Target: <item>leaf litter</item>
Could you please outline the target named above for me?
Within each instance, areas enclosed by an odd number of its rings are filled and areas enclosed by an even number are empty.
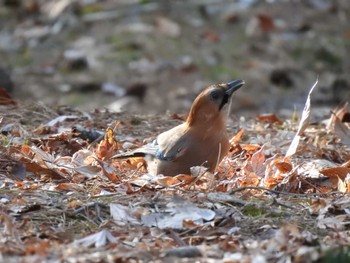
[[[167,258],[198,258],[236,262],[310,262],[327,257],[334,248],[347,249],[350,243],[349,232],[350,201],[348,195],[350,191],[350,150],[348,142],[344,134],[348,134],[349,126],[344,117],[349,112],[346,105],[330,114],[327,126],[324,122],[310,124],[312,93],[317,81],[309,92],[300,123],[271,114],[251,120],[242,119],[232,128],[231,150],[220,164],[214,175],[199,167],[194,167],[192,175],[180,175],[173,177],[147,175],[146,164],[142,158],[116,160],[110,157],[118,153],[141,146],[159,133],[179,123],[179,119],[171,116],[151,116],[116,114],[100,111],[81,113],[67,108],[58,110],[42,108],[42,122],[18,121],[22,108],[17,108],[18,116],[8,111],[7,105],[0,108],[2,135],[0,162],[0,217],[2,256],[4,260],[11,258],[52,262],[64,258],[67,262],[89,260],[112,261],[155,261]]]

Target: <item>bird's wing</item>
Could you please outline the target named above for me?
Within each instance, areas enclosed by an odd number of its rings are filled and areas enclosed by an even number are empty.
[[[115,155],[112,158],[120,159],[134,157],[144,157],[147,155],[156,156],[159,146],[157,145],[156,140],[152,143],[150,143],[143,146],[132,151],[127,152]]]
[[[159,147],[156,153],[156,157],[159,159],[164,160],[172,160],[176,158],[180,155],[189,147],[190,147],[189,142],[187,138],[188,137],[184,131],[184,127],[183,125],[179,125],[170,130],[165,132],[161,134],[157,137],[157,142]]]
[[[118,154],[112,157],[113,158],[121,159],[124,158],[137,157],[154,156],[161,160],[172,160],[176,158],[184,152],[190,146],[190,142],[187,138],[185,131],[185,127],[182,123],[181,125],[175,127],[169,130],[158,135],[157,139],[152,142],[134,150],[129,152]]]

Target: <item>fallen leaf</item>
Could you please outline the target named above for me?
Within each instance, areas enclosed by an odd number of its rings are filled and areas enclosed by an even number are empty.
[[[74,241],[74,244],[82,245],[87,247],[94,246],[97,248],[105,246],[108,243],[117,243],[117,240],[108,230],[104,229],[99,232],[88,236],[81,239],[77,240]]]
[[[336,120],[337,119],[338,119],[342,122],[346,122],[343,120],[346,120],[348,112],[348,109],[349,103],[345,103],[342,107],[338,108],[336,108],[329,119],[327,123],[327,129],[330,130],[331,130],[333,126],[334,129],[334,124]]]
[[[189,223],[190,221],[197,226],[204,224],[204,220],[209,221],[214,220],[216,213],[210,209],[200,208],[189,202],[181,202],[179,205],[178,200],[176,203],[174,202],[169,203],[164,211],[154,213],[147,215],[142,215],[142,222],[147,226],[155,226],[161,229],[171,228],[174,229],[183,229],[185,226],[184,222],[185,220]]]
[[[83,192],[84,190],[83,186],[79,185],[75,183],[62,183],[58,184],[55,188],[56,190],[61,191],[68,191]]]
[[[265,175],[266,166],[264,163],[266,159],[264,153],[264,147],[261,147],[261,149],[253,154],[251,158],[251,164],[252,170],[257,176],[262,177]]]
[[[247,154],[252,155],[256,152],[260,150],[261,148],[261,146],[256,144],[247,144],[245,145],[241,145],[242,149],[243,149],[248,152],[247,153]]]
[[[25,253],[28,255],[37,255],[46,256],[50,247],[49,245],[50,245],[48,240],[32,240],[28,239],[30,240],[26,240]]]
[[[350,223],[349,221],[344,221],[349,217],[346,215],[340,215],[333,217],[325,217],[325,215],[321,215],[317,217],[317,227],[319,227],[321,229],[325,229],[327,228],[336,230],[340,230],[344,229],[345,225],[349,225]]]
[[[239,141],[243,135],[245,131],[244,129],[240,129],[240,131],[234,136],[230,139],[230,143],[231,145],[239,142]]]
[[[350,175],[350,168],[344,167],[331,167],[333,168],[329,168],[321,170],[320,173],[326,176],[333,178],[340,178],[343,182],[348,175]]]
[[[128,207],[119,204],[113,203],[111,203],[110,206],[110,213],[112,217],[115,221],[120,222],[136,224],[140,224],[139,220],[136,219],[132,214],[132,209]]]
[[[201,34],[202,38],[210,42],[215,43],[219,42],[220,39],[218,34],[214,31],[207,31]]]
[[[256,16],[259,22],[259,26],[261,31],[264,32],[271,32],[277,29],[276,28],[273,18],[271,16],[264,14],[260,14]]]
[[[9,106],[9,105],[14,106],[18,105],[17,104],[15,100],[13,100],[9,94],[4,88],[0,87],[0,105],[5,105]]]
[[[348,192],[348,187],[347,183],[343,180],[342,181],[339,177],[338,182],[338,189],[337,187],[338,191],[341,191],[339,192],[344,193]]]
[[[305,131],[309,124],[310,115],[311,107],[311,95],[318,82],[318,80],[316,80],[316,81],[309,91],[302,115],[297,132],[292,141],[292,142],[287,151],[285,157],[289,157],[295,154],[298,146],[299,144],[301,134]]]
[[[258,121],[270,123],[282,123],[282,121],[276,116],[278,115],[272,114],[266,114],[264,115],[260,115],[256,117],[257,122]]]
[[[339,137],[343,144],[350,145],[350,128],[342,122],[341,122],[339,118],[335,118],[334,127],[334,133]]]
[[[104,138],[99,144],[96,150],[96,154],[98,158],[102,160],[107,159],[113,156],[114,154],[118,149],[118,145],[113,131],[111,128],[107,128],[107,130]]]
[[[159,178],[158,181],[162,184],[168,187],[176,185],[183,186],[187,185],[193,182],[196,178],[196,177],[190,175],[180,174],[174,177],[167,177]]]
[[[96,160],[100,165],[102,169],[102,174],[106,177],[111,181],[114,183],[120,183],[121,181],[118,175],[117,176],[117,171],[115,167],[101,160],[96,159]]]
[[[287,162],[276,162],[275,165],[279,172],[283,173],[287,173],[291,171],[293,169],[293,165],[291,163]]]

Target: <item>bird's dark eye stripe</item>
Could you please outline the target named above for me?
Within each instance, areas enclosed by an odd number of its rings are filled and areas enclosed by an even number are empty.
[[[223,99],[219,107],[219,109],[220,111],[227,102],[228,102],[229,98],[229,96],[225,95],[223,98]]]
[[[210,98],[213,100],[217,100],[220,96],[219,92],[216,90],[212,91],[210,94]]]

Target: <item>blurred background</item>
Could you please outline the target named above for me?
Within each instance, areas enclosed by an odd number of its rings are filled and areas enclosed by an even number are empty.
[[[70,105],[83,110],[91,110],[95,108],[106,108],[112,111],[130,111],[142,113],[186,112],[197,94],[209,84],[243,78],[247,84],[235,94],[231,110],[254,113],[293,111],[302,109],[309,89],[318,77],[319,84],[313,95],[313,104],[329,110],[350,100],[350,0],[238,0],[234,1],[216,0],[159,1],[131,0],[0,0],[0,85],[22,104],[42,102],[49,105]]]

